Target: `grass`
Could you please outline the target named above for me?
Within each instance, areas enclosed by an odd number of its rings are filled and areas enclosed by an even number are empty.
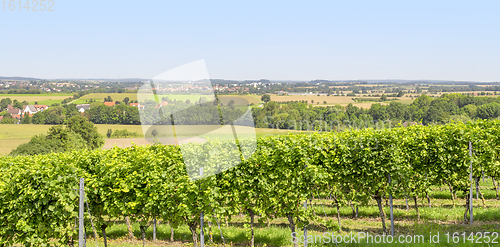
[[[418,201],[421,220],[417,222],[413,202],[410,202],[410,209],[406,210],[405,198],[394,199],[395,230],[395,241],[391,244],[379,244],[385,246],[482,246],[478,243],[462,242],[454,244],[452,236],[454,232],[458,234],[474,232],[499,232],[500,214],[500,201],[494,199],[495,194],[490,180],[485,183],[481,182],[481,188],[487,200],[487,207],[483,209],[480,200],[474,200],[474,215],[475,223],[470,225],[463,222],[464,200],[460,199],[453,209],[451,198],[446,188],[433,187],[430,195],[432,208],[428,207],[426,199]],[[352,218],[352,209],[346,205],[340,206],[340,215],[341,229],[337,222],[337,211],[332,200],[326,199],[315,199],[307,206],[313,208],[316,215],[320,218],[333,221],[333,225],[329,226],[323,225],[316,221],[312,221],[308,228],[308,235],[319,242],[326,232],[332,235],[348,236],[352,234],[357,237],[360,232],[374,236],[383,234],[378,209],[375,202],[371,200],[368,205],[359,207],[358,218]],[[291,231],[285,218],[272,219],[270,225],[255,223],[255,240],[256,246],[294,246],[291,242]],[[192,238],[189,230],[185,224],[174,230],[174,242],[170,242],[170,226],[160,221],[157,227],[157,242],[152,242],[153,230],[151,226],[146,231],[146,246],[192,246]],[[244,216],[235,215],[228,224],[221,222],[221,230],[228,246],[248,246],[250,237],[249,218]],[[107,230],[108,239],[111,239],[108,246],[142,246],[138,222],[132,225],[134,239],[127,239],[128,231],[123,219],[118,219]],[[207,215],[205,219],[205,240],[207,246],[222,246],[223,242],[216,222]],[[420,236],[424,237],[424,243],[397,243],[399,236]],[[362,244],[340,243],[336,246],[378,246],[361,239]],[[87,241],[87,246],[95,246],[91,227],[87,226],[87,235],[93,237]],[[335,246],[333,243],[326,244],[310,243],[309,246]],[[384,210],[388,219],[390,214],[389,207],[384,203]],[[302,229],[297,229],[298,237],[302,236]],[[429,243],[431,237],[440,243]],[[390,230],[390,221],[386,219],[386,225]],[[102,246],[101,237],[98,245]],[[450,233],[449,239],[445,233]],[[495,240],[500,243],[500,237]],[[326,237],[321,240],[326,241]],[[475,241],[479,240],[476,236]],[[494,246],[498,244],[490,244]]]
[[[12,150],[16,148],[20,145],[26,143],[27,143],[31,140],[29,138],[27,139],[16,139],[4,140],[0,140],[0,156],[9,154]]]
[[[2,124],[0,127],[0,155],[6,155],[23,143],[27,143],[33,136],[41,134],[46,134],[52,125],[38,125],[32,124],[28,125],[8,124]],[[175,127],[179,137],[180,136],[200,136],[208,139],[216,137],[220,139],[229,138],[234,138],[231,130],[226,128],[225,130],[217,130],[221,126],[202,126],[180,125]],[[142,125],[118,125],[96,124],[98,132],[106,138],[107,129],[111,129],[114,133],[115,130],[127,130],[131,132],[136,132],[142,135],[143,133]],[[256,128],[255,131],[257,137],[272,135],[287,134],[289,131],[287,130],[270,129]],[[132,142],[138,143],[136,138],[126,138],[118,140],[113,139],[112,142],[116,142],[120,146],[127,146]],[[248,128],[236,126],[238,132],[248,133]],[[165,126],[159,130],[161,134],[161,129],[172,129],[168,126]],[[290,131],[292,133],[302,133],[298,131]],[[107,146],[113,146],[113,143],[112,143]],[[168,133],[163,134],[168,135]]]
[[[49,100],[61,100],[61,101],[73,95],[71,94],[0,94],[0,100],[5,98],[9,98],[12,100],[16,99],[21,102],[25,101],[30,102],[40,101]]]
[[[330,244],[308,243],[309,246],[421,246],[496,246],[499,244],[482,245],[478,243],[471,243],[466,237],[465,244],[461,234],[465,232],[467,236],[472,232],[500,232],[500,200],[495,199],[496,194],[491,180],[480,181],[481,191],[484,195],[486,200],[486,207],[482,208],[481,200],[474,199],[474,225],[463,222],[463,215],[465,202],[462,197],[454,208],[449,191],[444,187],[433,187],[430,194],[432,208],[428,206],[427,199],[417,201],[421,217],[420,221],[416,221],[416,213],[413,201],[409,202],[410,209],[407,211],[404,197],[396,198],[394,202],[395,230],[395,236],[393,244],[381,244],[367,243],[366,238],[357,244],[349,243]],[[333,221],[333,225],[327,226],[314,219],[308,227],[308,235],[313,239],[327,241],[324,237],[333,235],[348,236],[352,235],[357,236],[361,232],[374,236],[383,234],[378,209],[374,200],[370,201],[368,205],[360,206],[358,212],[358,218],[352,218],[352,209],[347,205],[342,205],[339,210],[341,227],[337,224],[337,212],[334,202],[329,199],[315,199],[308,204],[308,208],[313,208],[315,215],[319,218]],[[221,230],[228,246],[248,246],[250,237],[249,217],[238,215],[233,216],[230,222],[220,219],[220,231],[214,218],[207,214],[205,218],[205,242],[207,246],[222,246],[223,242],[220,234]],[[294,246],[291,242],[291,231],[286,218],[277,218],[270,221],[269,227],[266,223],[255,223],[255,240],[256,246]],[[192,246],[192,238],[191,233],[186,225],[182,225],[174,229],[174,241],[170,242],[171,227],[158,218],[157,233],[157,241],[152,241],[153,232],[152,221],[146,232],[146,246]],[[128,231],[123,219],[114,219],[112,225],[107,228],[108,246],[142,246],[141,235],[138,223],[132,224],[134,239],[128,239]],[[408,237],[423,236],[424,243],[397,243],[399,236]],[[91,226],[87,225],[88,246],[96,246]],[[383,202],[384,211],[388,219],[390,214],[389,207]],[[455,231],[460,238],[458,243],[453,242],[453,235]],[[98,235],[98,245],[103,247],[101,234],[99,230]],[[303,229],[297,229],[298,237],[303,236]],[[440,243],[430,243],[431,236]],[[386,225],[390,230],[390,222],[387,218]],[[473,241],[485,240],[475,237]],[[500,236],[495,241],[500,243]],[[459,193],[458,198],[465,196]],[[258,215],[254,222],[258,222]]]
[[[110,96],[115,101],[123,101],[124,98],[127,97],[131,100],[137,100],[137,93],[93,93],[84,96],[77,100],[72,103],[77,104],[82,104],[87,103],[90,99],[102,102],[104,98]],[[260,102],[260,97],[253,95],[220,95],[219,97],[225,106],[230,100],[234,100],[236,105],[246,105],[250,103],[259,104]],[[175,99],[185,101],[189,99],[192,102],[199,100],[200,96],[210,97],[207,95],[157,95],[160,101],[163,97],[167,97],[173,100]]]
[[[245,105],[253,103],[255,105],[261,104],[260,103],[261,101],[259,96],[255,95],[219,95],[219,98],[224,105],[227,105],[230,100],[234,100],[236,106],[239,105]]]
[[[351,99],[355,97],[339,96],[333,96],[319,95],[321,96],[313,95],[297,95],[281,96],[271,95],[271,100],[274,101],[278,102],[295,101],[300,101],[305,100],[309,102],[310,104],[313,99],[314,103],[312,104],[316,104],[316,102],[320,102],[320,106],[325,101],[329,104],[353,103],[356,103]]]
[[[72,103],[75,104],[81,104],[88,103],[88,100],[92,99],[93,100],[99,101],[103,101],[105,97],[111,96],[112,100],[115,101],[122,101],[127,97],[131,100],[137,100],[137,94],[135,93],[92,93],[83,96],[77,100]]]
[[[41,134],[46,134],[52,125],[38,125],[32,124],[28,125],[8,124],[2,124],[0,127],[0,156],[9,154],[12,150],[16,148],[20,145],[28,142],[33,136]],[[122,130],[126,129],[132,132],[142,133],[142,127],[138,125],[96,125],[98,132],[102,135],[106,137],[106,133],[108,129],[117,130]]]
[[[8,124],[2,124],[0,127],[0,140],[23,139],[28,139],[35,135],[47,133],[50,127],[55,125],[42,125],[32,124],[28,125]],[[116,125],[100,124],[96,124],[97,129],[100,134],[105,136],[108,129],[117,130],[122,130],[126,129],[132,132],[137,132],[142,133],[142,127],[139,125]]]
[[[62,100],[53,100],[49,99],[51,100],[34,101],[28,103],[31,105],[32,103],[32,105],[36,104],[41,105],[46,105],[50,106],[55,103],[57,103],[61,104]]]

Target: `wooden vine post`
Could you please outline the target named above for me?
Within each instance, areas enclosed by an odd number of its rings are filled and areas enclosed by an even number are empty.
[[[471,157],[470,166],[470,180],[471,184],[470,189],[469,202],[470,212],[469,210],[470,216],[470,223],[472,226],[473,222],[473,186],[474,184],[473,179],[473,175],[472,156],[472,143],[473,142],[469,141],[469,156]]]

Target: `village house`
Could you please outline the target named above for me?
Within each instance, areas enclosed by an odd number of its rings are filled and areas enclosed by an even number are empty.
[[[140,103],[130,103],[130,106],[138,107],[139,109],[143,109],[146,107],[143,105],[138,104]]]
[[[90,109],[90,104],[80,104],[76,106],[78,110],[80,113],[84,113],[85,111]]]
[[[164,101],[162,102],[158,105],[154,107],[157,108],[161,108],[162,106],[166,106],[170,104],[166,101]]]
[[[14,115],[21,115],[22,113],[23,112],[19,109],[15,108],[8,108],[7,112],[14,117]]]
[[[49,108],[49,106],[45,105],[25,105],[27,106],[23,106],[23,113],[30,113],[28,114],[32,115],[38,112],[43,111]]]
[[[114,107],[115,106],[115,102],[104,102],[104,106],[105,105],[109,107]]]

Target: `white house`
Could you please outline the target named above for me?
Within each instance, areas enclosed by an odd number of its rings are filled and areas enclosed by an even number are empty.
[[[85,112],[85,111],[90,109],[90,104],[80,104],[76,106],[79,112],[81,113]]]
[[[24,107],[24,109],[23,113],[29,113],[31,115],[36,113],[40,111],[43,111],[49,108],[49,106],[45,105],[28,105]]]

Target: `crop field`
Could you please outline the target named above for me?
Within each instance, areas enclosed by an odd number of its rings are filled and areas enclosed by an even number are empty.
[[[36,135],[42,134],[46,134],[49,129],[52,125],[37,125],[33,124],[29,125],[7,124],[2,124],[0,127],[0,156],[9,154],[13,149],[17,148],[21,144],[29,142],[30,138]],[[180,136],[186,137],[199,135],[203,138],[210,139],[214,136],[218,138],[227,139],[232,138],[232,132],[225,133],[224,131],[214,131],[221,126],[202,126],[180,125],[175,127],[179,137]],[[119,147],[129,147],[134,143],[140,145],[151,144],[143,138],[112,138],[112,140],[105,140],[106,142],[104,148],[107,149],[111,148],[115,145]],[[126,130],[143,135],[143,130],[141,125],[118,125],[96,124],[99,133],[106,138],[106,133],[110,128],[112,131],[119,130]],[[292,133],[302,133],[299,131],[274,129],[256,128],[255,131],[257,137],[272,135],[276,135]],[[242,128],[243,133],[245,127],[240,127],[236,126],[236,128]],[[172,130],[169,126],[168,129]]]
[[[76,104],[83,104],[88,102],[89,99],[93,100],[103,102],[104,98],[111,96],[112,100],[115,101],[122,101],[127,97],[131,100],[137,100],[137,94],[135,93],[92,93],[83,96],[73,103]]]
[[[226,140],[234,138],[234,134],[229,126],[222,127],[217,125],[180,125],[175,126],[177,141],[172,133],[172,126],[155,126],[159,132],[158,141],[163,144],[176,144],[176,141],[180,144],[188,142],[202,142],[213,139]],[[292,134],[311,133],[313,132],[289,130],[275,129],[257,128],[253,129],[249,127],[239,126],[235,126],[236,132],[243,136],[254,133],[257,138],[268,136]],[[126,148],[135,145],[143,146],[144,145],[151,145],[155,140],[151,137],[147,139],[143,138],[130,138],[110,139],[106,139],[103,149],[110,149],[114,147]],[[142,130],[135,130],[142,135]],[[152,126],[146,126],[146,128],[150,128]]]
[[[253,103],[255,105],[259,104],[261,102],[260,97],[261,96],[253,95],[219,95],[219,98],[224,105],[227,105],[230,100],[234,100],[236,106],[237,105],[245,105]]]
[[[32,124],[28,125],[14,124],[2,124],[0,127],[0,156],[9,154],[12,150],[16,148],[20,145],[28,142],[33,136],[41,134],[46,134],[52,125],[40,125]],[[132,132],[136,132],[142,134],[142,130],[141,126],[135,125],[95,125],[97,128],[99,133],[105,137],[108,129],[117,130],[122,130],[126,129]]]
[[[137,93],[93,93],[91,94],[85,95],[72,103],[77,104],[82,104],[87,103],[90,99],[102,102],[104,98],[110,96],[115,101],[123,101],[124,98],[127,97],[131,100],[137,100]],[[221,98],[222,103],[226,105],[230,100],[234,100],[236,105],[245,105],[251,103],[257,104],[260,103],[260,97],[253,95],[220,95],[220,100]],[[198,100],[200,96],[198,95],[158,95],[160,101],[162,97],[167,97],[173,100],[175,99],[184,101],[188,100],[193,101]]]
[[[380,104],[385,105],[389,103],[389,101],[385,102],[366,102],[358,103],[351,100],[354,98],[371,98],[369,97],[362,97],[362,94],[355,97],[339,96],[333,96],[319,95],[321,96],[313,95],[297,95],[281,96],[271,95],[271,100],[279,102],[294,101],[299,101],[306,100],[310,104],[316,107],[336,105],[346,106],[351,103],[355,106],[366,109],[370,108],[372,104]],[[408,99],[404,99],[407,101],[403,101],[407,104],[411,103],[414,100]],[[398,103],[402,100],[397,100]],[[378,99],[377,97],[373,99]],[[323,102],[326,101],[326,104]]]
[[[313,95],[291,95],[283,96],[271,95],[271,100],[274,101],[278,102],[295,101],[302,101],[304,100],[309,102],[307,103],[312,103],[313,100],[315,105],[318,101],[321,105],[325,101],[329,104],[353,103],[355,102],[351,99],[354,97],[340,96],[333,96],[319,95],[321,96]]]
[[[28,104],[33,104],[36,102],[41,105],[50,105],[54,103],[59,103],[65,99],[72,96],[72,94],[0,94],[0,100],[5,98],[9,98],[12,100],[16,99],[17,100],[21,102],[26,101],[30,103]]]

